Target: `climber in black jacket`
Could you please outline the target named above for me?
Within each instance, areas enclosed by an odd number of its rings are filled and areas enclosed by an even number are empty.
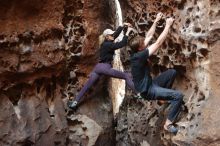
[[[108,29],[104,30],[103,35],[104,39],[105,39],[103,43],[101,44],[100,53],[99,63],[96,65],[90,75],[89,79],[76,97],[73,101],[69,101],[68,103],[68,107],[74,109],[78,104],[78,103],[82,97],[98,79],[101,75],[106,75],[112,77],[126,80],[126,84],[135,92],[136,92],[131,76],[127,73],[113,69],[112,66],[111,62],[112,62],[115,51],[116,50],[123,47],[127,45],[128,37],[129,34],[132,29],[130,23],[124,23],[124,25],[123,26],[119,26],[117,30],[115,32],[110,29]],[[114,41],[119,35],[126,26],[127,30],[122,40],[119,42],[114,43]]]

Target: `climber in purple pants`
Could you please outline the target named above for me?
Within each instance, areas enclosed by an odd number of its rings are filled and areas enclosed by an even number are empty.
[[[126,84],[135,92],[136,91],[131,77],[128,73],[126,73],[113,69],[112,66],[111,62],[112,62],[115,50],[116,50],[123,47],[127,45],[128,37],[129,34],[132,29],[130,28],[131,24],[127,23],[124,23],[124,27],[120,26],[119,27],[115,32],[110,29],[106,29],[103,33],[104,41],[101,45],[100,52],[100,57],[99,62],[94,68],[91,74],[90,75],[89,79],[76,97],[73,101],[69,101],[68,103],[68,107],[73,109],[78,106],[77,105],[81,98],[90,88],[98,79],[101,75],[106,75],[112,77],[126,80]],[[127,28],[127,30],[123,38],[120,42],[114,43],[114,41],[119,35],[126,26]]]
[[[132,89],[134,90],[134,85],[132,80],[128,73],[126,73],[113,69],[111,64],[109,63],[98,63],[95,67],[90,75],[90,77],[86,84],[84,86],[79,93],[75,100],[77,101],[81,100],[80,99],[85,93],[97,80],[101,75],[106,75],[108,76],[126,80],[126,84]]]

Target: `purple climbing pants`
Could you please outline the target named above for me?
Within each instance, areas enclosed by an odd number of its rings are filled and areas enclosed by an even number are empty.
[[[132,79],[132,78],[128,73],[124,73],[124,72],[113,69],[111,64],[107,63],[98,63],[94,68],[91,74],[90,75],[89,79],[84,86],[80,91],[78,95],[77,95],[75,100],[78,101],[81,99],[81,98],[90,88],[98,79],[101,75],[106,75],[112,77],[126,80],[126,84],[135,92],[136,92]]]

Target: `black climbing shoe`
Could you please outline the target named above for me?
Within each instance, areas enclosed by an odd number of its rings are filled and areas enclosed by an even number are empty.
[[[78,104],[78,102],[74,100],[73,101],[71,100],[67,102],[67,106],[71,109],[76,109],[76,108]]]

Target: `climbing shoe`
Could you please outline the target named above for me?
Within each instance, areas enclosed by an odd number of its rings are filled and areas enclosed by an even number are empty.
[[[78,102],[77,101],[73,101],[71,100],[67,102],[67,106],[71,109],[76,109],[76,106],[77,108]]]
[[[141,99],[142,98],[140,94],[140,93],[136,94],[132,97],[139,99]]]
[[[164,127],[165,130],[171,133],[176,134],[178,131],[178,129],[171,124],[166,127]]]

